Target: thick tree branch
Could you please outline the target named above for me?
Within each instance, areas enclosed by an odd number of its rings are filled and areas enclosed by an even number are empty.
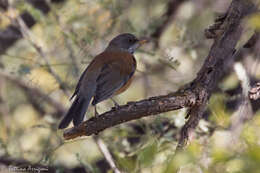
[[[155,97],[136,102],[132,102],[120,107],[117,110],[113,109],[97,117],[94,117],[82,123],[80,126],[68,129],[64,133],[64,139],[72,139],[79,136],[96,134],[105,129],[122,123],[147,116],[154,115],[161,113],[179,109],[185,107],[190,107],[190,118],[182,129],[181,136],[178,147],[181,148],[187,143],[189,132],[196,127],[206,107],[206,104],[211,94],[216,87],[225,70],[223,69],[230,67],[231,63],[225,63],[226,60],[235,58],[235,48],[242,32],[241,19],[247,15],[255,11],[255,6],[250,1],[238,0],[233,0],[222,24],[222,33],[217,35],[209,53],[204,63],[195,80],[190,83],[184,90],[180,90],[174,93],[168,95]]]
[[[113,109],[97,117],[93,117],[87,121],[86,121],[79,126],[66,130],[64,134],[65,139],[71,139],[79,136],[96,134],[105,129],[122,123],[147,116],[154,115],[161,113],[179,109],[184,107],[188,107],[196,101],[196,95],[189,92],[189,91],[185,91],[180,94],[176,93],[177,94],[171,94],[163,96],[154,97],[144,100],[136,102],[130,102],[116,109]]]
[[[201,86],[201,90],[197,92],[201,94],[201,101],[191,108],[189,121],[185,124],[181,131],[181,137],[179,141],[177,149],[180,150],[186,145],[189,138],[189,133],[196,127],[198,123],[201,118],[206,106],[207,101],[210,97],[213,91],[217,88],[217,84],[225,73],[226,69],[232,67],[235,58],[237,54],[235,49],[236,45],[239,40],[242,33],[242,27],[241,22],[244,17],[251,13],[255,12],[256,8],[253,3],[249,1],[239,0],[233,0],[225,16],[224,21],[221,22],[220,28],[220,32],[217,33],[215,40],[207,57],[201,69],[198,74],[196,79],[192,82],[196,89],[198,85]]]
[[[206,105],[209,97],[209,93],[206,90],[206,89],[201,88],[201,89],[198,94],[199,94],[199,98],[197,99],[196,103],[197,104],[190,108],[190,109],[187,116],[189,117],[188,121],[187,121],[183,127],[182,127],[179,141],[177,147],[177,151],[182,149],[187,143],[189,139],[191,132],[196,128],[198,124],[200,119],[203,117],[203,113],[204,113],[206,109]]]

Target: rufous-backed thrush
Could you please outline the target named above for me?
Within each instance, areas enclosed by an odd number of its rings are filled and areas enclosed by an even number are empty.
[[[107,48],[100,54],[96,56],[88,66],[81,76],[77,85],[74,93],[71,98],[75,98],[72,104],[67,113],[59,125],[59,129],[66,128],[73,119],[74,126],[78,126],[83,120],[88,107],[91,100],[93,97],[92,105],[94,106],[100,102],[112,97],[125,91],[130,85],[134,75],[136,68],[136,61],[133,55],[134,51],[148,40],[144,39],[138,39],[133,35],[128,33],[124,33],[117,36],[111,40]],[[95,109],[96,112],[96,106]]]

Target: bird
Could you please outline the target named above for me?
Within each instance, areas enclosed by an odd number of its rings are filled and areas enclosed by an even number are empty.
[[[70,100],[75,99],[57,128],[62,129],[67,128],[72,120],[74,126],[78,126],[83,120],[86,112],[92,99],[92,104],[95,108],[95,115],[97,115],[96,109],[96,105],[101,102],[114,96],[120,94],[128,89],[133,79],[134,74],[136,70],[136,60],[133,54],[139,47],[148,41],[148,39],[138,39],[135,35],[127,33],[120,34],[111,40],[108,45],[103,52],[94,57],[94,58],[87,67],[82,74],[77,84],[74,92]]]

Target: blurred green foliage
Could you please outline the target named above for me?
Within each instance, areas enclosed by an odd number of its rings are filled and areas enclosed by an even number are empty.
[[[180,129],[185,120],[186,110],[169,112],[155,117],[151,117],[120,125],[104,131],[101,135],[111,152],[119,169],[127,172],[186,173],[190,172],[199,173],[203,172],[208,173],[260,173],[260,167],[260,111],[256,112],[253,119],[242,125],[239,132],[231,130],[232,120],[235,111],[228,108],[226,102],[230,97],[222,92],[212,95],[209,104],[209,117],[201,121],[188,147],[175,155],[175,150]],[[139,36],[150,36],[163,22],[168,0],[81,0],[77,1],[67,1],[61,4],[51,5],[51,12],[46,16],[24,1],[13,1],[18,14],[25,10],[29,11],[38,22],[31,30],[31,35],[34,42],[41,47],[49,62],[50,66],[66,85],[68,93],[72,93],[80,74],[92,59],[96,55],[104,49],[111,38],[120,33],[129,32]],[[145,46],[135,54],[138,65],[135,80],[129,90],[116,98],[120,104],[174,91],[184,84],[194,79],[210,48],[211,40],[205,40],[203,30],[212,23],[217,10],[225,11],[225,7],[216,2],[199,0],[197,1],[188,1],[180,6],[173,21],[165,31],[159,40],[161,46],[160,49],[154,49],[152,43]],[[38,163],[50,165],[66,165],[65,167],[83,166],[89,171],[99,173],[102,169],[95,164],[103,157],[92,137],[81,138],[70,141],[63,141],[62,131],[57,131],[56,127],[59,120],[52,116],[53,108],[42,101],[41,106],[47,111],[43,116],[38,112],[19,87],[2,79],[0,85],[2,102],[0,102],[0,154],[28,160],[33,163]],[[45,60],[39,54],[28,40],[22,38],[0,58],[4,66],[2,70],[17,77],[25,82],[29,86],[37,88],[50,97],[66,107],[70,105],[69,96],[61,89],[61,85],[49,70]],[[219,85],[221,89],[226,90],[235,88],[240,84],[235,74],[231,74]],[[109,110],[113,103],[109,100],[97,106],[100,113]],[[7,17],[10,13],[6,12],[0,16],[0,27],[5,28],[10,22]],[[258,28],[260,21],[258,13],[249,19],[249,25]],[[259,79],[260,75],[259,64],[254,66],[253,75]],[[253,66],[255,54],[248,57],[249,66]],[[93,115],[93,108],[90,108],[87,114],[88,119]]]

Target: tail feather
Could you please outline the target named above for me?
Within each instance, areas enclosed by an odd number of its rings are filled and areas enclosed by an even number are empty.
[[[77,115],[75,116],[73,116],[73,122],[74,126],[77,126],[83,121],[85,113],[86,113],[90,100],[89,101],[84,98],[83,97],[82,102],[81,100],[78,106],[79,108],[77,111]]]
[[[77,126],[83,121],[85,113],[87,110],[89,103],[91,99],[91,96],[90,98],[86,98],[77,96],[67,113],[60,123],[58,128],[61,129],[63,129],[67,127],[72,120],[73,120],[74,127],[75,126]]]

